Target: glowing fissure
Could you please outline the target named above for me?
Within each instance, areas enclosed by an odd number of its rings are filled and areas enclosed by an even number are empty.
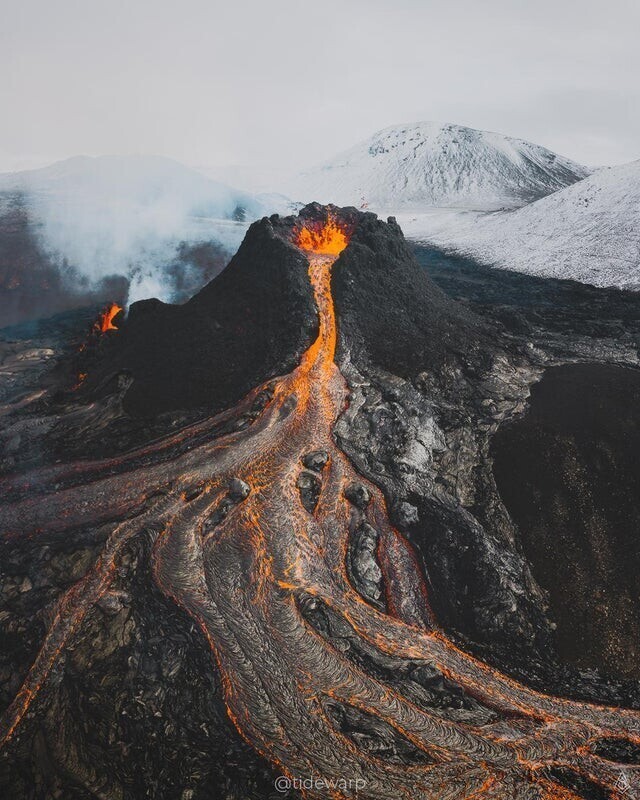
[[[319,334],[292,373],[252,392],[234,411],[245,415],[262,389],[269,389],[271,399],[248,428],[207,440],[167,464],[147,466],[131,474],[98,478],[26,505],[34,529],[46,528],[54,511],[65,511],[70,525],[87,525],[105,513],[103,497],[109,496],[111,515],[139,514],[116,526],[99,561],[83,580],[66,593],[26,682],[4,717],[0,731],[4,740],[10,737],[45,682],[59,653],[79,628],[85,615],[114,579],[118,557],[131,537],[143,530],[160,529],[151,557],[158,586],[195,619],[208,641],[220,671],[229,715],[244,738],[290,778],[345,776],[358,783],[360,800],[402,798],[429,800],[535,800],[578,800],[578,795],[551,782],[545,770],[553,766],[571,768],[621,798],[614,788],[623,774],[628,798],[640,791],[639,768],[612,763],[590,753],[593,742],[612,734],[640,745],[640,713],[550,697],[528,689],[458,649],[435,625],[412,549],[390,523],[380,489],[361,478],[333,440],[332,430],[348,396],[348,387],[334,360],[337,336],[330,272],[338,254],[325,250],[334,234],[317,230],[310,240],[302,227],[297,242],[309,252],[309,276],[319,313]],[[434,666],[485,707],[479,717],[467,719],[457,711],[420,706],[395,687],[372,675],[311,625],[300,610],[304,604],[320,604],[347,625],[360,645],[399,667],[408,660]],[[338,702],[383,721],[428,758],[427,763],[401,765],[376,756],[345,736],[330,718],[329,704]],[[387,614],[366,602],[353,586],[346,569],[351,531],[365,522],[379,534],[378,559],[386,590]],[[327,462],[318,472],[321,494],[312,513],[302,505],[298,483],[306,453],[324,450]],[[355,507],[345,499],[345,491],[354,481],[366,486],[371,498],[364,508]],[[332,798],[355,798],[355,789],[335,789]],[[144,503],[162,487],[165,497],[147,509]],[[320,800],[328,795],[310,789],[304,795]],[[157,452],[157,443],[137,452],[139,456]],[[207,423],[213,431],[225,413]]]

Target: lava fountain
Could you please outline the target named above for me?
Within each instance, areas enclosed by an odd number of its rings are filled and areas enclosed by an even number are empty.
[[[117,519],[101,557],[87,575],[61,598],[46,638],[24,684],[2,720],[1,741],[8,741],[45,686],[54,663],[82,624],[85,614],[109,588],[125,544],[142,531],[156,531],[151,563],[158,586],[195,620],[209,645],[222,678],[228,714],[247,742],[292,780],[344,777],[329,791],[313,782],[303,793],[310,798],[489,800],[578,800],[580,794],[553,781],[553,770],[568,770],[609,791],[617,799],[640,796],[640,768],[609,761],[596,754],[595,744],[611,736],[640,745],[640,713],[556,698],[533,691],[458,649],[436,624],[412,547],[390,524],[382,492],[359,475],[334,440],[332,430],[350,395],[335,359],[338,326],[331,288],[331,269],[349,243],[350,229],[331,215],[315,224],[307,222],[294,230],[292,242],[305,253],[319,319],[318,335],[292,372],[255,389],[236,408],[180,433],[197,443],[167,463],[161,457],[178,435],[135,452],[129,458],[136,467],[114,475],[109,459],[76,469],[72,483],[52,496],[15,502],[4,525],[10,532],[28,517],[34,536],[58,523],[60,529]],[[408,663],[435,671],[467,697],[466,704],[431,706],[399,676]],[[381,596],[372,596],[350,559],[353,540],[368,536],[372,541]],[[251,423],[216,438],[217,426],[234,415],[250,418]],[[379,741],[402,742],[405,762],[386,757]],[[336,638],[350,644],[338,648]]]
[[[303,224],[296,234],[296,244],[303,250],[316,254],[338,256],[346,247],[348,243],[348,234],[345,228],[339,226],[332,215],[328,215],[326,222],[315,227],[309,223]]]

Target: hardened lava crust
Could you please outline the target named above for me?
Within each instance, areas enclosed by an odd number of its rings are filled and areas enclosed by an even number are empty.
[[[542,334],[533,340],[445,295],[417,262],[397,223],[355,210],[311,204],[292,217],[264,219],[252,225],[242,246],[223,273],[182,307],[148,301],[132,306],[126,319],[115,311],[75,353],[66,356],[31,395],[17,355],[8,363],[20,392],[9,402],[1,494],[4,652],[0,675],[5,709],[0,724],[0,785],[13,797],[109,798],[269,798],[279,774],[313,800],[328,796],[316,779],[333,781],[332,797],[366,800],[468,798],[535,800],[632,797],[640,791],[640,714],[632,660],[618,665],[611,650],[586,650],[561,661],[546,592],[540,585],[494,479],[491,445],[495,434],[525,417],[530,390],[549,367],[614,359],[618,368],[634,366],[628,343]]]

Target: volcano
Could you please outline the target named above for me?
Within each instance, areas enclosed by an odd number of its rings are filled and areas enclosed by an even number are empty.
[[[310,204],[294,217],[271,216],[253,224],[229,267],[182,307],[149,300],[135,304],[91,352],[68,358],[69,384],[83,357],[87,375],[79,388],[64,387],[64,364],[59,364],[48,401],[21,397],[11,429],[26,440],[2,481],[2,546],[12,574],[7,705],[0,727],[5,785],[26,798],[31,775],[49,791],[80,797],[269,797],[278,772],[292,792],[311,798],[582,798],[640,793],[640,713],[619,683],[558,664],[545,596],[518,544],[516,529],[495,485],[489,452],[494,432],[523,413],[530,387],[551,363],[604,359],[605,341],[516,334],[518,324],[484,315],[446,296],[420,267],[395,221],[347,208]],[[582,654],[594,669],[610,669],[606,655]]]

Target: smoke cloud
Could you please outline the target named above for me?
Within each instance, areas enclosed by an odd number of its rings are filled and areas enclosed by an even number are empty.
[[[112,277],[119,276],[128,282],[127,304],[153,296],[168,302],[185,300],[219,271],[239,245],[250,222],[265,214],[287,210],[287,200],[276,197],[257,197],[231,188],[169,159],[144,156],[125,157],[73,158],[44,169],[0,177],[5,212],[10,198],[17,198],[29,221],[30,233],[43,256],[62,278],[70,294],[91,292]]]

